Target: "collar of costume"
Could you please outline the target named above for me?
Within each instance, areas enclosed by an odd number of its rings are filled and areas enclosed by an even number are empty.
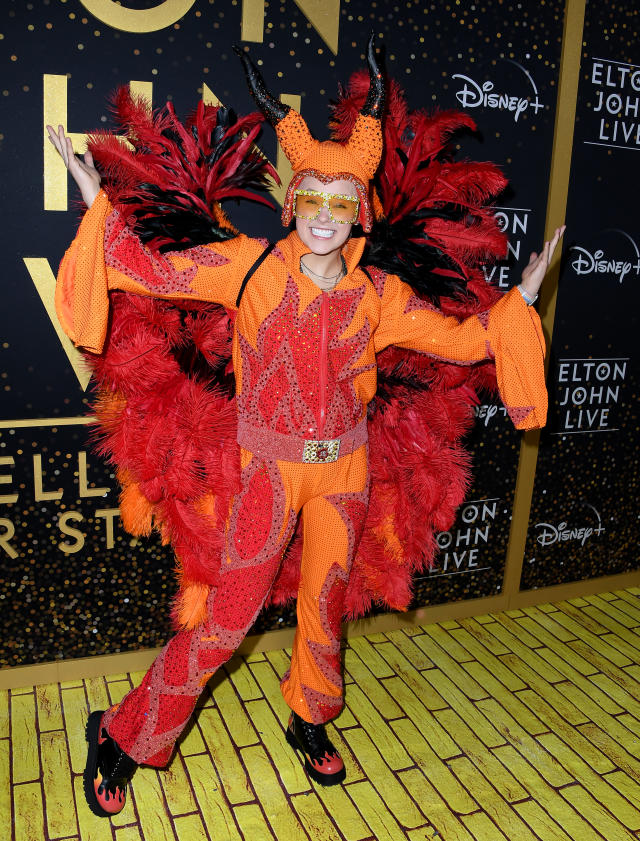
[[[286,264],[289,268],[294,267],[299,271],[299,264],[300,258],[310,253],[309,247],[303,243],[296,231],[292,231],[287,237],[278,243],[278,247],[282,253]],[[344,246],[341,252],[347,268],[347,277],[353,273],[360,263],[366,242],[365,237],[351,237]]]

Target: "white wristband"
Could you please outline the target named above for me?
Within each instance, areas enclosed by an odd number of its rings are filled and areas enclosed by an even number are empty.
[[[524,289],[520,283],[517,287],[525,302],[529,306],[533,305],[538,298],[537,294],[532,298]]]

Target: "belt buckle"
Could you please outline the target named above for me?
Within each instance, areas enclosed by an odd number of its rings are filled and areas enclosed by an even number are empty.
[[[328,440],[305,440],[302,459],[303,463],[324,463],[335,462],[338,458],[340,443],[340,439],[332,439]]]

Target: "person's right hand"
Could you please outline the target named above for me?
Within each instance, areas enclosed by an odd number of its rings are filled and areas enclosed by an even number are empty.
[[[82,159],[74,153],[71,139],[65,133],[62,125],[59,125],[57,133],[52,126],[47,125],[49,138],[62,158],[69,172],[76,182],[80,190],[85,204],[90,208],[100,189],[101,177],[94,164],[91,152],[85,152]]]

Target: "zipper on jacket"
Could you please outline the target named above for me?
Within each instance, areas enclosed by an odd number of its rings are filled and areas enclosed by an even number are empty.
[[[323,291],[321,293],[320,324],[319,365],[319,391],[318,414],[318,439],[323,435],[326,418],[327,402],[328,366],[329,300],[328,295]]]

